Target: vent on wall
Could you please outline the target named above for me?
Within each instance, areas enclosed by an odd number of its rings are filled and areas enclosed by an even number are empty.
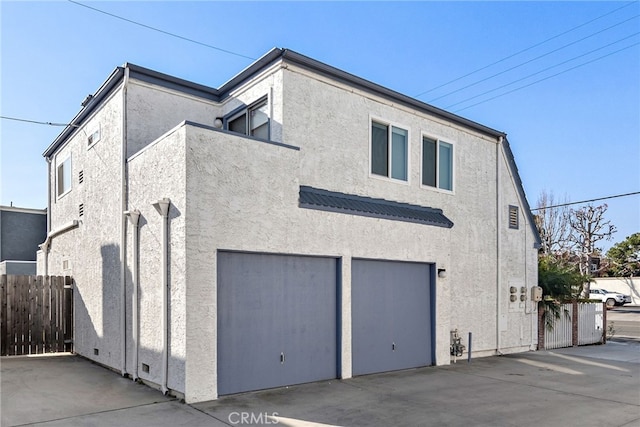
[[[519,227],[519,217],[518,212],[519,208],[516,206],[510,205],[509,208],[509,228],[514,229],[518,229]]]
[[[79,204],[79,216],[83,216],[84,214],[84,204]]]
[[[80,170],[78,174],[78,180],[80,184],[82,184],[84,180],[84,177],[83,170]]]
[[[69,268],[69,260],[63,260],[62,264],[63,270],[68,270]]]

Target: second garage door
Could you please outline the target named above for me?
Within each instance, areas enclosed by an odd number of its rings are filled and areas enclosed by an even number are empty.
[[[335,258],[224,252],[218,253],[218,393],[221,395],[335,378],[337,377],[337,323],[336,312],[337,262]]]
[[[425,366],[433,364],[432,350],[431,317],[431,264],[373,260],[353,259],[352,264],[352,328],[353,375],[359,375]]]

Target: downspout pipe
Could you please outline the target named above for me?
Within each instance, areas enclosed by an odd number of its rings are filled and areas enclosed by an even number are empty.
[[[125,213],[133,227],[133,249],[132,282],[133,291],[132,306],[132,338],[134,347],[133,356],[133,366],[132,377],[133,381],[137,381],[138,377],[138,365],[139,343],[139,317],[138,313],[139,299],[139,226],[140,210],[135,210],[133,211],[125,211]]]
[[[120,318],[121,340],[121,373],[123,377],[127,375],[126,367],[126,220],[125,215],[121,215],[120,222],[120,285],[121,297]],[[121,189],[121,201],[120,212],[127,211],[126,184],[126,163],[127,131],[126,127],[127,119],[127,88],[129,77],[129,68],[125,66],[122,93],[122,106],[123,110],[122,114],[121,157],[120,179]]]
[[[162,254],[161,259],[162,307],[162,319],[161,328],[163,332],[162,347],[162,374],[161,389],[164,395],[168,392],[167,382],[168,364],[168,274],[168,214],[170,203],[170,199],[164,198],[152,204],[157,211],[162,216],[161,247]]]
[[[47,162],[48,173],[47,204],[47,237],[51,231],[51,198],[52,192],[51,183],[55,182],[55,178],[53,181],[51,175],[52,165],[52,159],[49,157],[45,157]],[[48,239],[40,246],[43,252],[43,256],[44,270],[43,275],[48,276]]]
[[[496,290],[497,294],[496,303],[496,353],[501,355],[501,314],[502,300],[501,296],[502,292],[501,273],[501,234],[503,222],[502,221],[502,203],[500,179],[500,163],[503,139],[501,135],[498,139],[496,146]]]

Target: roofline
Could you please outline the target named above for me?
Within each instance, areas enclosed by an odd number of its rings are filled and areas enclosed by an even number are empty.
[[[46,215],[47,213],[47,209],[27,208],[14,206],[10,206],[0,205],[0,211],[12,212],[33,214]]]
[[[499,131],[441,109],[362,78],[318,61],[288,49],[282,49],[282,56],[286,61],[291,62],[334,79],[403,104],[409,107],[416,109],[488,135],[496,138],[507,136],[504,132]]]
[[[139,80],[176,90],[216,102],[222,101],[236,88],[277,61],[282,60],[302,67],[346,84],[383,97],[389,100],[457,124],[495,138],[506,137],[505,133],[491,128],[428,104],[316,60],[291,50],[282,48],[273,48],[268,52],[217,89],[182,79],[129,63],[115,69],[90,100],[77,114],[44,152],[43,156],[49,158],[116,87],[123,81],[125,68],[129,70],[130,76]]]
[[[541,238],[538,230],[535,224],[534,216],[532,212],[525,193],[523,184],[516,164],[514,156],[507,138],[503,138],[503,145],[511,171],[517,185],[517,190],[526,210],[526,213],[529,220],[529,224],[534,234],[537,246],[541,244]]]

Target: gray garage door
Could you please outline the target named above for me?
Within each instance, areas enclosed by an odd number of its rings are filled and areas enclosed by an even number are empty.
[[[426,264],[370,260],[352,260],[352,328],[353,374],[358,375],[432,365],[431,310],[431,264]]]
[[[337,260],[332,258],[220,252],[218,258],[218,393],[222,395],[335,378],[337,377],[337,321],[336,316]]]

